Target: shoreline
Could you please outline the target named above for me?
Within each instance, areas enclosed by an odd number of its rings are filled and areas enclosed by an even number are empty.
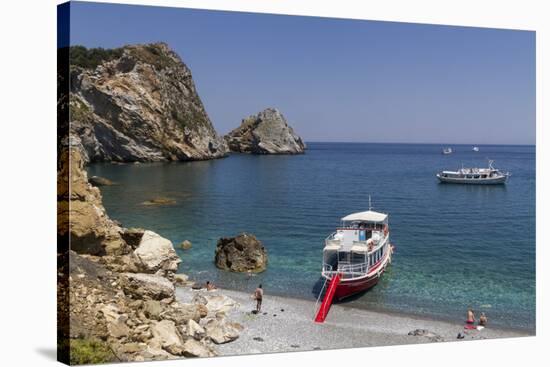
[[[413,319],[438,321],[446,323],[461,323],[456,319],[436,314],[431,314],[425,313],[423,314],[394,309],[376,304],[371,307],[357,307],[357,305],[345,301],[340,303],[333,303],[333,307],[336,305],[340,307],[363,311],[368,311]],[[490,325],[492,329],[496,329],[508,332],[513,332],[522,333],[528,335],[536,335],[536,324],[534,328],[524,327],[505,326],[498,324],[493,324],[490,319]],[[289,295],[276,292],[271,294],[271,297],[294,300],[298,300],[312,303],[312,310],[316,301],[313,297]],[[226,292],[247,293],[220,282],[222,283],[216,283],[220,288],[222,292]],[[206,279],[189,277],[194,281],[199,282],[208,280]],[[481,310],[486,312],[491,310]],[[466,314],[466,308],[463,313]]]
[[[462,322],[451,322],[385,311],[360,309],[337,304],[332,306],[324,324],[313,323],[315,302],[302,299],[285,297],[266,294],[260,315],[251,312],[255,307],[255,302],[249,293],[227,289],[218,289],[207,293],[228,296],[240,305],[226,313],[229,319],[242,325],[243,329],[238,339],[229,343],[217,345],[220,355],[241,355],[250,354],[335,349],[443,342],[535,336],[535,332],[508,330],[490,325],[482,330],[464,330]],[[206,290],[192,290],[189,286],[176,288],[176,298],[182,302],[190,302],[194,295]],[[407,335],[411,332],[418,329],[426,330],[423,335]],[[457,339],[458,333],[463,333],[464,339]]]

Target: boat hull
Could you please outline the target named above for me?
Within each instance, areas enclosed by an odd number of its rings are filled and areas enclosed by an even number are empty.
[[[443,177],[438,174],[437,177],[441,183],[461,184],[482,185],[494,185],[505,184],[507,180],[508,176],[501,176],[493,178],[487,178],[473,179],[454,177]]]
[[[389,263],[392,255],[388,253],[384,259],[376,267],[376,264],[370,272],[364,277],[350,280],[342,279],[338,285],[335,292],[334,297],[337,300],[341,300],[346,298],[366,291],[376,285],[386,269],[386,268]]]
[[[375,275],[374,276],[363,278],[365,279],[346,281],[341,281],[337,288],[335,292],[334,299],[341,300],[346,298],[363,292],[371,288],[377,284],[379,280],[379,276]]]

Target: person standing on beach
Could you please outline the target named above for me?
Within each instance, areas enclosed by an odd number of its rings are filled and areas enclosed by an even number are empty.
[[[257,287],[254,293],[254,296],[257,302],[256,309],[257,313],[259,313],[261,312],[261,308],[263,297],[263,293],[262,284],[259,284],[258,289]]]
[[[472,308],[468,308],[467,315],[467,317],[466,324],[471,325],[473,325],[475,321],[475,316],[473,311]]]

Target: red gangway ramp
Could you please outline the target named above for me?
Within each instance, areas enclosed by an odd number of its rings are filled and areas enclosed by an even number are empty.
[[[340,282],[342,274],[338,272],[331,280],[328,288],[326,292],[321,305],[315,319],[315,322],[320,323],[324,322],[329,311],[332,303],[333,297],[335,293],[337,287]]]

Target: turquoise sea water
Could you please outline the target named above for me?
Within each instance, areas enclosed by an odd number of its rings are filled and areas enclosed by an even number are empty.
[[[209,279],[222,286],[252,292],[258,283],[262,282],[267,293],[316,299],[324,238],[338,226],[340,218],[350,213],[368,209],[368,194],[372,196],[374,210],[390,213],[390,238],[396,249],[392,265],[375,288],[346,304],[354,307],[382,309],[462,321],[467,306],[486,313],[493,325],[535,330],[535,146],[480,146],[480,152],[471,152],[471,146],[453,146],[454,154],[442,155],[440,145],[327,143],[309,143],[307,154],[295,156],[256,156],[236,154],[224,159],[200,162],[126,165],[94,164],[88,167],[89,175],[105,176],[119,184],[101,188],[107,213],[127,227],[136,226],[153,230],[177,244],[187,238],[193,243],[192,249],[178,252],[182,259],[180,270],[201,281]],[[267,271],[252,277],[217,270],[212,262],[218,237],[235,235],[244,231],[254,233],[268,249],[269,266]],[[507,186],[468,186],[439,184],[435,177],[436,171],[464,166],[487,166],[486,156],[495,160],[495,167],[511,171],[512,176]],[[152,207],[139,204],[156,196],[170,197],[178,202],[174,205]]]

